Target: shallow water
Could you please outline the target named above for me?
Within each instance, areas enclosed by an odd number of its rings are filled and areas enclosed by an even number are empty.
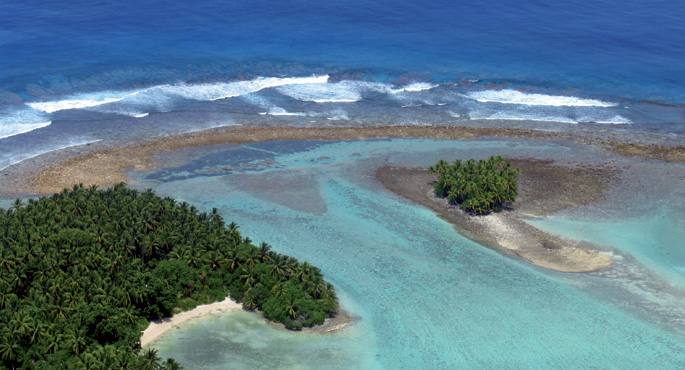
[[[647,214],[621,219],[606,219],[602,220],[572,219],[561,217],[551,217],[539,222],[534,222],[535,226],[576,239],[591,241],[599,244],[615,246],[637,258],[650,268],[656,270],[661,274],[668,276],[668,281],[685,288],[685,230],[682,219],[678,219],[678,215],[666,208],[658,208]]]
[[[163,355],[172,355],[190,369],[220,369],[233,368],[256,369],[334,369],[367,368],[373,367],[366,358],[357,355],[368,349],[373,340],[361,335],[359,328],[351,328],[336,336],[308,333],[294,333],[272,327],[257,315],[242,311],[238,311],[204,319],[191,321],[181,329],[159,340],[155,346],[161,349]]]
[[[628,291],[624,274],[586,275],[552,273],[497,253],[464,238],[432,212],[408,203],[384,190],[373,180],[373,169],[380,164],[427,165],[440,158],[479,157],[493,153],[567,159],[574,148],[559,144],[501,141],[458,142],[425,140],[391,140],[381,141],[326,143],[280,142],[204,149],[189,156],[195,159],[190,164],[141,176],[141,185],[207,209],[217,207],[228,221],[235,221],[252,240],[269,242],[277,250],[317,264],[341,294],[343,306],[362,319],[352,328],[335,334],[319,335],[280,332],[247,313],[206,318],[163,336],[155,345],[163,356],[173,356],[189,368],[383,368],[387,369],[508,368],[682,368],[685,364],[685,340],[681,324],[685,314],[671,305],[684,303],[677,292],[666,291],[667,300],[644,304],[644,298],[658,282],[669,281],[671,274],[662,274],[659,268],[641,278],[647,282]],[[677,264],[673,259],[652,258],[629,248],[613,250],[629,267]],[[678,223],[658,230],[663,241],[678,237]],[[656,243],[650,245],[666,255],[672,246]],[[612,234],[614,224],[605,224],[596,234]],[[619,234],[598,241],[623,244]]]

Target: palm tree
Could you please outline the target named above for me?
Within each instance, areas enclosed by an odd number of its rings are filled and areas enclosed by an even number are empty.
[[[0,358],[6,361],[12,362],[18,358],[18,353],[21,348],[15,341],[13,337],[3,336],[2,341],[0,341]]]
[[[193,207],[157,197],[150,192],[141,193],[119,185],[105,191],[77,186],[54,196],[30,201],[26,204],[17,201],[14,208],[0,212],[0,368],[16,368],[30,359],[32,368],[51,368],[67,360],[71,368],[96,369],[124,368],[177,369],[175,361],[160,363],[155,353],[143,353],[137,340],[142,321],[158,318],[173,311],[185,300],[206,303],[219,294],[228,292],[240,299],[247,310],[264,309],[265,303],[274,296],[279,298],[267,305],[278,313],[267,316],[292,328],[315,325],[310,317],[334,314],[337,304],[333,287],[325,283],[318,268],[272,251],[267,243],[256,246],[247,238],[242,238],[235,224],[224,225],[217,211],[202,215]],[[166,261],[177,261],[182,268],[171,271],[159,268]]]
[[[143,365],[147,369],[152,369],[150,370],[156,369],[160,359],[158,355],[158,351],[153,348],[149,348],[144,351],[142,355]]]
[[[172,358],[170,358],[166,360],[163,366],[163,369],[166,370],[181,370],[182,368],[182,366]]]
[[[259,256],[261,261],[264,262],[269,262],[271,261],[271,257],[269,254],[271,249],[270,245],[264,242],[262,242],[259,247]]]
[[[85,348],[87,343],[85,337],[79,334],[72,332],[65,335],[65,341],[70,351],[78,356]]]

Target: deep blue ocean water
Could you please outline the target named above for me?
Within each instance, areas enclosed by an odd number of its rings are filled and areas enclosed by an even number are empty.
[[[587,93],[685,104],[685,21],[685,4],[679,1],[602,0],[598,1],[445,1],[263,1],[96,1],[10,1],[0,4],[0,83],[4,89],[28,97],[43,90],[65,93],[201,78],[234,77],[242,73],[305,73],[322,69],[361,71],[374,79],[394,78],[405,73],[443,82],[466,78],[505,81],[577,90]]]
[[[0,1],[0,169],[28,156],[93,140],[125,140],[225,125],[261,121],[295,124],[345,123],[461,123],[472,120],[553,121],[568,126],[583,125],[654,130],[670,133],[685,133],[685,3],[678,1],[500,1],[248,1],[100,1]]]

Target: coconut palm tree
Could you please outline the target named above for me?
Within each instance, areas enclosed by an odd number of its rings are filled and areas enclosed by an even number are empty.
[[[225,226],[217,210],[208,215],[200,213],[192,206],[157,197],[151,192],[140,192],[118,185],[106,190],[78,186],[50,197],[15,203],[12,208],[0,212],[0,360],[0,368],[16,368],[28,362],[34,368],[54,368],[68,357],[70,367],[88,369],[132,368],[169,369],[177,368],[174,362],[163,363],[150,353],[138,353],[141,322],[166,316],[187,302],[208,303],[217,298],[217,292],[230,293],[242,302],[246,309],[264,309],[266,301],[271,315],[264,315],[295,329],[316,324],[311,317],[333,316],[338,308],[333,286],[324,281],[320,271],[313,266],[273,252],[267,243],[255,247],[248,238],[242,238],[235,223]],[[163,268],[165,263],[174,261],[174,269]]]

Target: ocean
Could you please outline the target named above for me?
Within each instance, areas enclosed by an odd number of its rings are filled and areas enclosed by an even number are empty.
[[[319,266],[339,292],[343,307],[361,319],[350,328],[331,335],[279,331],[253,314],[241,312],[197,320],[162,337],[155,345],[163,356],[173,356],[189,369],[260,368],[320,369],[587,368],[685,368],[685,255],[682,247],[685,206],[683,164],[625,159],[600,149],[561,143],[508,140],[447,141],[414,139],[316,143],[272,142],[185,150],[188,157],[136,177],[139,185],[208,210],[216,206],[226,220],[238,222],[244,235]],[[685,2],[624,0],[420,1],[160,1],[0,0],[0,172],[46,154],[120,145],[140,140],[219,127],[289,125],[293,126],[442,125],[533,128],[537,130],[594,132],[597,136],[624,135],[671,143],[685,143]],[[586,274],[558,274],[494,252],[462,236],[433,213],[389,193],[373,180],[373,169],[382,164],[426,166],[441,158],[480,157],[494,153],[586,164],[610,164],[625,172],[605,201],[576,211],[530,221],[554,234],[597,242],[612,253],[616,265],[608,271]]]
[[[236,124],[346,125],[369,124],[467,124],[472,121],[526,123],[557,130],[573,126],[652,131],[681,136],[685,131],[685,6],[682,2],[604,1],[519,1],[430,1],[421,3],[405,1],[266,1],[232,2],[215,1],[169,2],[144,0],[119,2],[30,0],[0,2],[0,169],[23,161],[27,152],[40,153],[102,139],[104,144]]]

